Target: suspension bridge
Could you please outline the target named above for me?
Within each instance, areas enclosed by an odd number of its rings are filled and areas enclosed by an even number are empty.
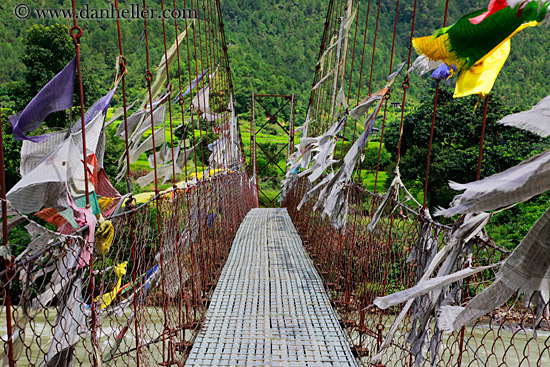
[[[412,17],[400,25],[400,0],[396,1],[392,40],[379,38],[381,1],[329,0],[306,116],[295,113],[295,95],[251,95],[250,153],[246,154],[235,108],[232,78],[219,0],[174,2],[159,1],[163,11],[183,7],[197,12],[197,19],[162,20],[162,32],[155,33],[143,18],[143,51],[146,56],[145,93],[135,102],[127,94],[128,73],[134,72],[124,55],[123,25],[117,18],[117,65],[109,93],[85,109],[80,59],[86,35],[75,17],[70,32],[76,56],[20,113],[9,117],[14,137],[21,141],[21,181],[7,191],[4,156],[5,128],[0,133],[0,177],[2,205],[2,237],[0,279],[2,290],[0,359],[5,366],[358,366],[544,366],[550,364],[547,271],[548,220],[545,213],[513,253],[497,246],[484,228],[494,211],[547,190],[545,152],[506,171],[463,186],[464,191],[443,214],[463,214],[450,226],[435,221],[426,206],[440,82],[456,72],[468,80],[470,68],[489,72],[514,34],[547,18],[547,1],[507,1],[468,15],[437,35],[452,41],[456,31],[482,24],[487,40],[468,55],[456,48],[436,57],[429,52],[447,47],[436,37],[417,38],[414,31],[419,0],[402,1],[412,8]],[[426,168],[423,203],[416,202],[399,177],[402,135],[399,139],[395,178],[384,193],[378,177],[389,103],[396,103],[402,133],[411,73],[432,73],[437,80]],[[258,154],[267,154],[268,166],[287,154],[281,193],[267,199],[269,208],[258,208],[263,193],[259,180]],[[50,112],[72,108],[73,84],[80,103],[79,115],[67,130],[40,135],[33,132]],[[477,178],[481,178],[490,75],[484,74],[482,85],[457,83],[457,94],[482,94]],[[361,152],[374,130],[378,130],[380,144],[372,191],[362,186]],[[124,151],[118,161],[118,177],[107,177],[104,164],[107,129],[124,142]],[[274,155],[266,151],[256,137],[267,124],[278,124],[286,141]],[[373,74],[378,43],[382,42],[391,50],[384,87],[376,92]],[[402,64],[395,60],[397,27],[410,27],[408,55]],[[162,36],[164,48],[158,67],[151,58],[149,39]],[[23,226],[31,239],[28,244],[13,243],[10,232]],[[134,163],[147,155],[150,173],[136,175]],[[515,24],[495,32],[488,26],[502,17]],[[277,111],[267,111],[265,98],[282,99]],[[285,108],[290,108],[288,125],[280,124],[277,115]],[[549,127],[523,122],[524,129],[540,133]],[[115,91],[121,98],[118,107],[109,109]],[[174,44],[166,37],[167,26],[175,30]],[[115,189],[114,182],[126,183],[126,193]],[[448,0],[440,24],[447,26]],[[481,54],[474,66],[464,61]],[[398,91],[401,100],[396,102],[391,93]]]

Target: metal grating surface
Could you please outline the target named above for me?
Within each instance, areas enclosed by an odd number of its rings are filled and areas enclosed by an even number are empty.
[[[214,293],[210,307],[207,312],[205,324],[197,337],[185,366],[357,366],[354,358],[318,274],[306,253],[299,236],[285,209],[253,209],[248,214],[239,228],[230,254]]]

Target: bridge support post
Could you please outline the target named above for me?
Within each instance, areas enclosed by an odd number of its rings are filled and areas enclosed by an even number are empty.
[[[269,172],[276,172],[277,176],[270,178],[279,180],[282,173],[283,179],[286,174],[286,162],[294,150],[295,102],[295,95],[261,95],[253,93],[251,100],[251,130],[250,142],[251,172],[254,176],[257,187],[258,197],[259,201],[262,196],[266,207],[273,207],[277,206],[278,199],[283,195],[282,190],[277,191],[275,196],[270,195],[259,187],[258,175],[269,175]],[[257,137],[261,131],[269,128],[281,132],[281,136],[288,136],[287,142],[283,144],[279,143],[259,143]],[[265,114],[265,122],[263,122],[256,127],[256,105],[259,105]],[[258,147],[267,162],[258,168],[257,153]],[[277,158],[286,150],[286,158],[284,169],[278,163]],[[280,123],[279,115],[283,115],[283,119]],[[275,112],[273,112],[273,106],[275,106]],[[287,118],[288,124],[284,123]],[[272,145],[275,145],[274,150]]]

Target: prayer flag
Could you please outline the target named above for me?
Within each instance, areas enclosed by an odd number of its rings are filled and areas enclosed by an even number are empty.
[[[27,106],[24,110],[11,116],[9,119],[13,129],[13,135],[16,140],[30,140],[35,142],[39,142],[48,138],[48,135],[38,136],[27,136],[25,134],[36,129],[41,126],[45,118],[51,113],[72,108],[73,104],[74,81],[76,62],[74,58],[67,66],[45,85]]]

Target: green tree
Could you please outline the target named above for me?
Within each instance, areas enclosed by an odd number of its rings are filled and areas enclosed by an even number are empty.
[[[13,83],[11,87],[15,110],[22,110],[47,83],[68,64],[75,55],[75,48],[67,26],[59,24],[49,26],[35,25],[28,29],[23,41],[24,51],[20,57],[21,61],[26,68],[23,74],[23,81]],[[88,74],[83,71],[83,86],[85,107],[89,106],[97,99],[98,95],[94,81]],[[45,121],[47,127],[67,127],[67,114],[63,111],[50,114]],[[72,116],[79,116],[80,104],[78,78],[75,76],[74,112]]]
[[[3,145],[4,151],[4,163],[6,186],[6,192],[17,183],[20,178],[19,169],[21,146],[21,141],[15,140],[11,133],[11,127],[9,123],[7,123],[7,116],[11,115],[13,111],[3,107],[1,112],[2,118]]]
[[[28,29],[23,42],[25,50],[20,59],[26,68],[23,74],[25,80],[9,85],[12,91],[14,111],[7,109],[2,110],[4,137],[4,147],[6,175],[6,186],[8,190],[15,185],[20,178],[19,171],[21,142],[13,139],[10,125],[6,119],[16,111],[22,110],[43,87],[50,80],[74,57],[75,49],[67,27],[64,25],[56,24],[51,26],[35,25]],[[85,107],[90,106],[99,96],[92,78],[83,71],[83,83]],[[64,128],[68,127],[68,119],[65,110],[50,114],[45,121],[48,127],[59,127]],[[74,107],[72,115],[75,121],[80,117],[80,98],[78,92],[78,81],[75,77]]]
[[[108,177],[113,178],[117,176],[118,172],[118,160],[125,150],[125,143],[120,139],[115,137],[116,130],[115,128],[106,129],[106,139],[104,159],[104,168],[106,173]]]
[[[428,190],[428,202],[430,207],[446,206],[457,193],[449,187],[448,182],[453,181],[463,183],[472,181],[476,179],[483,110],[483,103],[476,109],[477,97],[453,99],[451,89],[441,88],[439,95],[433,142]],[[531,133],[515,128],[500,125],[496,122],[504,116],[515,111],[505,106],[502,98],[491,94],[489,102],[481,174],[485,177],[505,170],[544,149],[547,141]],[[424,101],[416,110],[405,117],[403,134],[400,169],[402,177],[407,184],[414,187],[416,183],[422,186],[425,178],[430,132],[433,110],[433,97]],[[395,162],[399,136],[399,121],[394,121],[389,124],[385,140],[386,146]]]

